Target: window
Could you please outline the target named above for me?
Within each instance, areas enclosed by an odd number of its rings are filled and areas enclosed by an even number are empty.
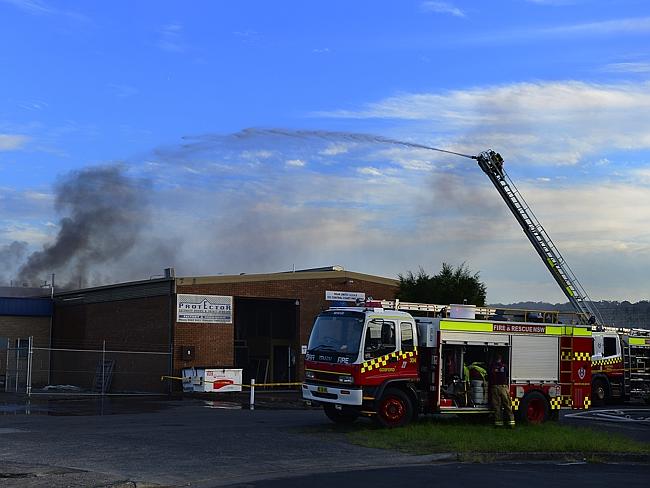
[[[401,351],[412,351],[414,348],[414,343],[413,324],[406,322],[400,322],[401,344]]]
[[[395,323],[391,321],[386,321],[382,319],[373,319],[368,324],[364,345],[364,359],[371,359],[385,355],[395,351],[396,347]]]
[[[604,357],[613,356],[617,355],[617,349],[616,342],[617,342],[615,337],[604,337],[604,348],[603,355]]]

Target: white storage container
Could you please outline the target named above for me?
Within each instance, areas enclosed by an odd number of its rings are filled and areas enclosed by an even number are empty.
[[[459,319],[475,319],[476,313],[476,305],[454,304],[450,304],[450,318]]]
[[[242,369],[199,368],[185,368],[182,370],[183,382],[183,390],[186,392],[225,392],[242,391]]]

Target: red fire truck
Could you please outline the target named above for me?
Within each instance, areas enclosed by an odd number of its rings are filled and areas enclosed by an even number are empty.
[[[303,398],[313,404],[322,405],[327,416],[336,423],[350,423],[360,416],[370,416],[386,427],[403,426],[423,413],[488,415],[490,411],[487,393],[488,383],[481,373],[498,353],[509,360],[510,394],[514,411],[521,422],[538,423],[556,417],[560,408],[586,409],[590,407],[592,331],[587,327],[550,323],[511,321],[506,316],[490,317],[495,311],[464,305],[451,306],[448,318],[443,306],[370,301],[356,307],[334,307],[319,314],[314,323],[305,360],[305,381],[302,386]],[[438,317],[414,317],[404,310],[428,311]]]
[[[592,396],[594,405],[602,405],[606,403],[617,401],[642,400],[650,404],[650,330],[607,327],[597,326],[593,334],[592,377]]]

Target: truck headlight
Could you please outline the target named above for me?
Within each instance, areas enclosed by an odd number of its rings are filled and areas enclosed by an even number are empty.
[[[353,383],[353,377],[351,376],[347,376],[347,375],[345,376],[339,376],[339,381],[340,383],[349,384]]]
[[[312,371],[307,370],[306,372],[305,370],[305,378],[307,379],[311,379],[311,380],[315,379],[316,376],[314,372]]]

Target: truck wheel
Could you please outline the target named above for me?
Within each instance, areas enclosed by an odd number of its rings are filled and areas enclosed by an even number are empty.
[[[349,424],[354,422],[358,417],[358,413],[348,410],[337,410],[334,405],[327,404],[323,406],[325,414],[332,422],[339,424]]]
[[[522,399],[518,412],[518,418],[521,422],[529,424],[541,424],[549,419],[550,406],[546,397],[541,393],[537,391],[533,391],[528,394]]]
[[[598,378],[593,381],[592,386],[592,401],[595,406],[602,406],[609,401],[609,390],[607,382],[601,378]]]
[[[387,388],[380,400],[376,418],[380,425],[387,427],[400,427],[409,423],[413,418],[413,408],[412,403],[408,396],[404,391],[394,388]]]

